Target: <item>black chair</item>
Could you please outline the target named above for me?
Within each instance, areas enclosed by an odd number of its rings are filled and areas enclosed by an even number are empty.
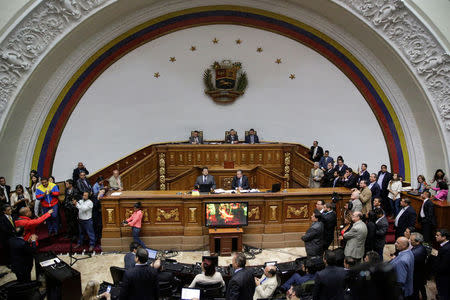
[[[177,290],[177,284],[174,280],[173,282],[159,282],[159,291],[160,299],[180,299],[178,298],[180,297],[176,298]]]
[[[25,283],[21,283],[17,281],[12,281],[7,283],[0,287],[1,290],[3,290],[3,296],[6,295],[6,299],[10,299],[33,300],[40,300],[45,298],[45,294],[41,295],[39,291],[41,284],[39,281],[33,281]]]
[[[211,300],[215,298],[219,298],[224,296],[223,293],[223,289],[222,284],[221,282],[213,283],[205,283],[197,282],[195,286],[196,289],[200,289],[200,298],[202,299]]]
[[[111,266],[110,268],[110,272],[113,280],[114,286],[119,286],[121,282],[125,272],[125,269],[120,267],[115,266]]]

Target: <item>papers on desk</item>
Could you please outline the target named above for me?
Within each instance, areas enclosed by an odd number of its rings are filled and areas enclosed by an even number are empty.
[[[224,194],[239,193],[235,190],[228,190],[220,189],[216,189],[215,188],[214,193],[219,194]],[[261,192],[257,189],[253,189],[249,190],[241,190],[240,193],[246,193]]]
[[[110,194],[112,195],[110,196],[119,196],[123,193],[119,192],[114,192]]]
[[[56,263],[60,263],[60,259],[56,257],[42,262],[40,262],[41,267],[47,267],[52,265]]]

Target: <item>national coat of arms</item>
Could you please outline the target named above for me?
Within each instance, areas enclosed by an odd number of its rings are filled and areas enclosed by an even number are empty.
[[[210,69],[205,70],[203,77],[205,88],[205,93],[211,97],[214,100],[218,102],[225,103],[231,102],[240,96],[243,95],[248,84],[247,74],[242,69],[242,64],[239,62],[233,62],[229,60],[223,60],[220,64],[218,61],[214,62]]]

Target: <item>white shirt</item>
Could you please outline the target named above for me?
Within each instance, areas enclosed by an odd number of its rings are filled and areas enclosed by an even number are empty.
[[[408,206],[407,207],[403,207],[398,214],[395,219],[395,225],[397,228],[398,224],[398,221],[402,214],[404,213]]]
[[[384,214],[383,216],[377,219],[375,223],[376,225],[383,217],[384,219]]]
[[[399,179],[398,181],[393,181],[391,182],[389,187],[388,188],[395,192],[397,192],[395,199],[394,198],[394,194],[391,192],[390,191],[388,196],[389,198],[395,200],[400,198],[401,197],[402,183]]]
[[[313,158],[316,156],[318,147],[315,147],[313,151]]]
[[[439,245],[442,247],[450,241],[446,241],[442,243]]]
[[[10,202],[9,197],[9,196],[6,189],[6,185],[4,186],[0,186],[4,191],[4,193],[3,193],[6,198],[6,202],[10,203],[8,202]]]
[[[375,182],[371,182],[368,187],[370,189],[371,189]]]
[[[421,208],[420,213],[420,215],[423,219],[425,217],[424,208],[424,204],[425,206],[426,201],[430,200],[428,199],[429,198],[425,199]]]
[[[78,208],[79,212],[79,219],[82,220],[88,220],[92,218],[92,213],[93,203],[90,199],[86,200],[80,199],[82,200],[78,201],[76,207]]]
[[[379,177],[378,178],[377,182],[379,185],[381,189],[382,187],[383,180],[386,174],[387,173],[380,173]]]

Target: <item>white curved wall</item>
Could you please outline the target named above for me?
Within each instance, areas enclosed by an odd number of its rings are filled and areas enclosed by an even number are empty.
[[[390,162],[382,133],[376,120],[365,100],[347,77],[330,62],[312,50],[288,38],[265,31],[235,25],[215,25],[187,29],[164,36],[142,46],[123,57],[103,73],[87,91],[70,117],[60,141],[54,161],[53,174],[58,180],[70,177],[72,169],[78,161],[83,161],[92,172],[150,143],[168,141],[185,140],[192,129],[203,128],[206,139],[222,139],[225,129],[236,128],[243,139],[243,131],[251,127],[257,129],[261,138],[269,140],[297,142],[309,145],[315,139],[319,139],[321,145],[331,151],[332,156],[343,155],[349,165],[355,168],[363,161],[369,163],[369,170],[377,170],[380,164]],[[249,86],[244,96],[231,105],[218,105],[205,95],[202,79],[203,72],[213,61],[228,59],[241,61],[249,79]],[[168,62],[171,55],[176,57],[176,63]],[[191,44],[197,46],[197,52],[190,51]],[[159,72],[162,76],[157,79],[153,77],[154,72]],[[219,39],[218,45],[211,42],[214,36]],[[238,38],[244,41],[240,46],[234,42]],[[263,47],[263,53],[256,53],[257,47]],[[277,58],[282,58],[282,64],[274,64]],[[296,79],[289,80],[290,73],[295,73]]]

